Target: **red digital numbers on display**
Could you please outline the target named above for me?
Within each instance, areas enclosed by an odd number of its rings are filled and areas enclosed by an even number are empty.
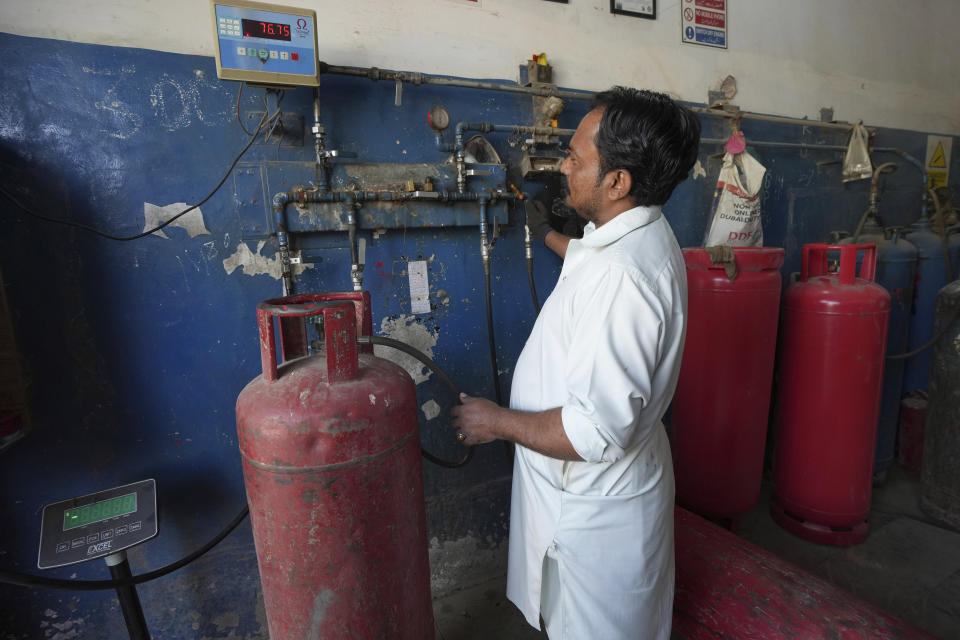
[[[286,24],[243,19],[242,24],[245,37],[256,37],[269,39],[291,41],[291,35],[290,25]]]

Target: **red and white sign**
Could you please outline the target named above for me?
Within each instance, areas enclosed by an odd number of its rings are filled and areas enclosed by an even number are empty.
[[[716,28],[725,29],[726,26],[725,21],[726,15],[722,13],[697,8],[695,12],[695,22],[698,24]]]
[[[681,4],[681,34],[683,42],[721,48],[727,48],[726,0],[684,0]]]

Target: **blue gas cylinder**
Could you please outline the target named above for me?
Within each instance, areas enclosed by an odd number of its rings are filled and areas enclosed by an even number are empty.
[[[911,351],[928,343],[933,336],[934,315],[937,295],[940,289],[947,284],[943,237],[932,230],[930,220],[924,215],[909,227],[904,237],[918,249],[917,273],[914,300],[909,329],[907,350]],[[928,348],[906,361],[902,390],[904,394],[917,390],[927,391],[930,367],[930,352]]]
[[[886,231],[871,217],[867,220],[858,238],[845,238],[841,243],[874,243],[877,247],[877,272],[876,281],[890,293],[891,305],[886,345],[886,354],[897,354],[907,351],[908,332],[914,293],[918,252],[915,246],[903,238],[897,228]],[[898,429],[901,392],[905,364],[904,360],[887,360],[884,369],[873,473],[875,482],[883,482],[894,458],[896,436]]]

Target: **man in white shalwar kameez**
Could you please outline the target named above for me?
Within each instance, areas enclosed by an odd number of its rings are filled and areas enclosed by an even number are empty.
[[[661,94],[618,87],[598,95],[575,133],[561,170],[568,190],[567,204],[588,221],[582,239],[572,239],[550,229],[543,208],[529,205],[527,222],[532,234],[565,259],[559,281],[544,304],[514,371],[510,410],[484,399],[462,396],[463,405],[454,410],[457,438],[469,446],[502,438],[517,443],[512,494],[507,596],[538,629],[542,617],[550,640],[667,640],[670,636],[674,582],[673,502],[674,482],[669,444],[661,420],[675,390],[684,341],[687,291],[683,255],[660,208],[696,162],[700,126],[693,113]]]

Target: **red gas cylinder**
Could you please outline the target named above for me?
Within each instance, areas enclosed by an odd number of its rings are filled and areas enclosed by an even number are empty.
[[[861,542],[867,537],[874,454],[890,297],[886,290],[874,283],[877,247],[872,244],[830,246],[817,244],[803,246],[801,280],[787,289],[785,294],[781,346],[773,493],[770,509],[775,522],[797,535],[820,543],[846,546]],[[828,253],[840,252],[839,267],[828,271]],[[863,251],[862,268],[857,278],[856,267],[858,251]]]
[[[808,573],[685,510],[677,508],[675,512],[676,568],[676,589],[673,606],[673,625],[671,638],[677,640],[811,640],[815,639],[858,640],[934,640],[933,637],[834,585]]]
[[[370,332],[370,300],[367,292],[291,296],[259,303],[258,314],[263,374],[248,383],[236,401],[239,444],[271,640],[316,638],[401,639],[421,640],[434,637],[431,603],[416,394],[413,382],[401,367],[357,349],[356,334]],[[316,355],[307,355],[307,319],[321,330],[325,347]],[[273,315],[280,318],[283,364],[277,365]]]
[[[759,497],[775,354],[781,284],[780,268],[784,260],[783,248],[733,248],[735,271],[727,275],[724,264],[714,264],[704,248],[684,248],[688,285],[688,324],[682,364],[672,407],[671,433],[678,501],[682,506],[706,517],[728,519],[753,509]]]

